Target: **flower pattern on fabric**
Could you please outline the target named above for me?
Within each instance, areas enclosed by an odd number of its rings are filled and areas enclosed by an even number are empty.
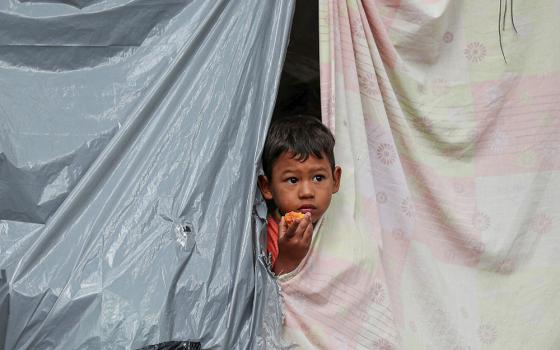
[[[475,229],[480,231],[484,231],[488,229],[490,225],[490,218],[485,214],[481,212],[477,212],[473,215],[472,220],[472,224]]]
[[[453,33],[449,31],[448,31],[443,35],[443,39],[444,43],[451,43],[453,41],[454,37]]]
[[[491,344],[495,342],[497,338],[497,332],[494,326],[488,324],[484,324],[479,327],[478,334],[480,339],[482,343],[487,344]]]
[[[470,42],[464,50],[465,57],[471,62],[475,63],[477,62],[481,62],[486,56],[487,51],[485,46],[479,42]]]
[[[360,88],[360,92],[366,96],[370,97],[374,97],[380,95],[379,89],[377,85],[377,81],[374,73],[362,72],[358,72],[358,80]]]
[[[385,192],[378,192],[376,195],[376,199],[379,204],[383,204],[387,202],[388,198]]]
[[[386,143],[382,143],[377,147],[376,151],[378,159],[384,164],[388,166],[393,164],[396,160],[396,153],[392,145]]]
[[[401,203],[401,210],[405,215],[409,217],[413,217],[415,209],[413,204],[409,198],[405,198]]]
[[[398,228],[395,228],[392,232],[392,234],[395,240],[400,241],[404,240],[406,237],[405,238],[405,233],[402,229]]]

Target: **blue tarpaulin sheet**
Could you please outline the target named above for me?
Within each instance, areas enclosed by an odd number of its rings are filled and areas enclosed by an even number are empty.
[[[174,340],[200,342],[202,348],[246,349],[273,346],[280,316],[276,286],[259,252],[266,209],[255,191],[261,149],[272,112],[289,33],[294,1],[266,0],[75,0],[27,1],[1,0],[0,13],[0,349],[135,349]],[[273,308],[265,320],[262,313],[266,306]]]

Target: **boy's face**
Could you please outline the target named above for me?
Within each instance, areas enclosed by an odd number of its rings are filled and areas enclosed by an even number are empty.
[[[325,156],[321,159],[311,155],[303,162],[293,158],[294,154],[290,152],[284,152],[274,163],[272,167],[272,180],[263,175],[259,179],[259,187],[263,196],[267,200],[272,200],[283,215],[290,211],[309,212],[314,225],[329,207],[332,195],[338,191],[341,177],[341,168],[337,166],[333,173],[329,160]]]

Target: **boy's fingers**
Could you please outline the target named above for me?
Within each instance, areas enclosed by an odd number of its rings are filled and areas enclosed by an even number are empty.
[[[310,216],[310,214],[306,213],[304,218],[300,220],[299,220],[296,232],[296,235],[303,240],[305,232],[308,226],[311,225]]]
[[[287,231],[287,224],[282,216],[280,223],[279,224],[279,239],[282,239],[285,235],[286,237]]]
[[[313,226],[311,220],[311,214],[306,212],[305,217],[302,221],[303,230],[302,234],[302,238],[305,242],[310,237],[313,231]]]
[[[308,212],[303,219],[298,219],[294,220],[290,225],[284,220],[283,216],[280,223],[280,228],[279,237],[281,238],[290,239],[294,237],[298,237],[298,239],[303,239],[305,233],[308,226],[312,227],[311,220],[311,216]]]
[[[313,225],[309,224],[306,228],[303,236],[303,240],[308,246],[311,242],[313,233]]]
[[[293,237],[294,237],[296,230],[297,224],[296,222],[292,223],[289,225],[285,222],[283,218],[282,217],[282,221],[284,221],[285,229],[285,237],[289,239]]]

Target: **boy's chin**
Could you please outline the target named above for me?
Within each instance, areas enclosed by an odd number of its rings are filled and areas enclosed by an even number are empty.
[[[316,216],[312,216],[312,223],[315,227],[315,225],[320,219],[322,215],[318,215],[315,217]]]

